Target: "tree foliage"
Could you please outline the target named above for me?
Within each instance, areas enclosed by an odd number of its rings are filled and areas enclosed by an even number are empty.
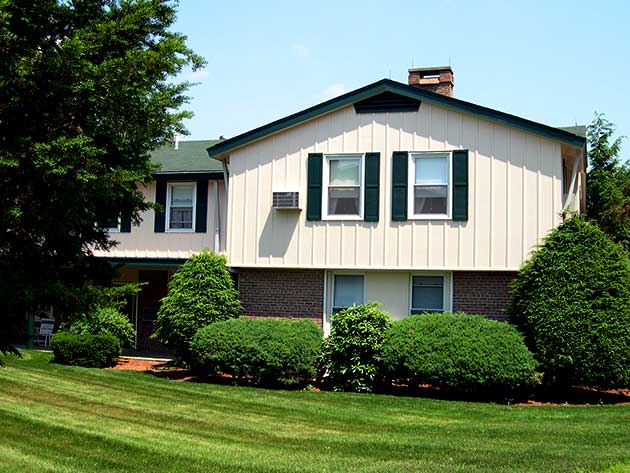
[[[627,253],[621,246],[611,241],[597,226],[587,222],[581,216],[574,216],[552,231],[519,272],[513,284],[512,317],[525,334],[528,345],[542,366],[546,383],[559,385],[582,384],[604,387],[630,386],[630,266]]]
[[[179,355],[188,358],[190,341],[199,329],[214,322],[226,320],[238,316],[241,310],[238,293],[234,287],[232,279],[226,267],[225,258],[205,250],[189,258],[174,275],[169,283],[167,296],[163,299],[159,310],[154,337],[177,351]]]
[[[108,249],[114,244],[97,222],[110,222],[123,214],[138,222],[139,212],[150,207],[134,184],[151,181],[154,169],[149,158],[150,151],[171,140],[175,132],[184,132],[182,120],[192,115],[179,109],[187,100],[185,93],[191,84],[171,79],[186,67],[199,68],[205,62],[185,45],[185,37],[170,30],[176,18],[175,6],[167,0],[56,0],[30,1],[0,0],[0,168],[0,314],[22,311],[39,303],[54,304],[58,308],[74,306],[83,302],[83,286],[89,278],[107,278],[111,273],[92,256],[92,249]]]
[[[598,224],[602,230],[612,237],[616,241],[623,244],[626,249],[630,249],[630,168],[625,162],[621,162],[619,157],[623,137],[612,138],[616,127],[601,114],[596,114],[592,123],[588,128],[588,137],[590,168],[587,174],[587,217]]]

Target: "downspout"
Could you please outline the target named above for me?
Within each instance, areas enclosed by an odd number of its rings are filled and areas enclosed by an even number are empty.
[[[221,230],[220,215],[219,188],[216,179],[213,184],[213,189],[215,205],[214,219],[215,223],[214,230],[214,252],[219,254],[220,250],[220,232]]]
[[[229,205],[229,174],[226,159],[228,158],[223,158],[225,159],[221,160],[223,168],[224,184],[225,193],[226,199],[226,209]],[[226,235],[229,230],[228,221],[229,211],[226,211],[226,217],[225,215],[226,223]],[[227,251],[227,242],[226,240],[225,245]],[[218,193],[218,186],[217,191]]]
[[[329,335],[330,329],[329,325],[326,320],[327,314],[327,286],[327,270],[324,270],[324,275],[323,298],[323,311],[322,322],[323,328],[322,326],[324,337],[326,337]]]

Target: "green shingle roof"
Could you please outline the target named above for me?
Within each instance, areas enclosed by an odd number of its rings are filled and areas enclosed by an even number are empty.
[[[206,149],[216,144],[220,140],[192,140],[188,141],[179,141],[178,149],[174,149],[174,145],[164,146],[151,153],[151,158],[152,162],[161,166],[156,174],[175,173],[223,172],[223,166],[221,162],[215,159],[209,158]]]

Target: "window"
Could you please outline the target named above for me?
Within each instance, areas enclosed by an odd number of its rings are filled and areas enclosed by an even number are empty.
[[[105,230],[110,233],[120,232],[121,230],[121,220],[120,216],[116,218],[109,222],[105,222],[105,224],[101,227]]]
[[[166,217],[169,231],[190,231],[194,230],[194,225],[193,218],[195,214],[195,199],[196,187],[194,183],[168,183]]]
[[[444,310],[444,276],[412,276],[411,283],[411,305],[410,310],[411,314],[416,314],[428,312],[440,312]]]
[[[450,218],[450,178],[451,172],[450,153],[438,152],[427,152],[425,153],[410,153],[411,169],[409,173],[410,185],[409,207],[414,218]]]
[[[343,309],[356,305],[361,305],[364,301],[364,275],[334,275],[333,290],[333,298],[332,311],[335,313]]]
[[[363,178],[363,155],[353,154],[351,155],[326,155],[327,167],[324,171],[324,183],[325,191],[323,195],[325,213],[326,217],[332,219],[361,219],[363,212],[362,182]]]

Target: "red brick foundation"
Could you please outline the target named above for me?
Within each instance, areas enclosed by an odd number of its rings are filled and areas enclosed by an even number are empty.
[[[516,274],[515,272],[487,271],[477,271],[473,272],[453,272],[453,312],[461,311],[466,313],[483,315],[493,319],[505,320],[510,318],[507,312],[510,301],[510,285]]]
[[[239,285],[240,299],[243,306],[243,315],[249,317],[276,317],[309,318],[322,327],[324,270],[261,269],[253,269],[241,268],[239,272]]]

